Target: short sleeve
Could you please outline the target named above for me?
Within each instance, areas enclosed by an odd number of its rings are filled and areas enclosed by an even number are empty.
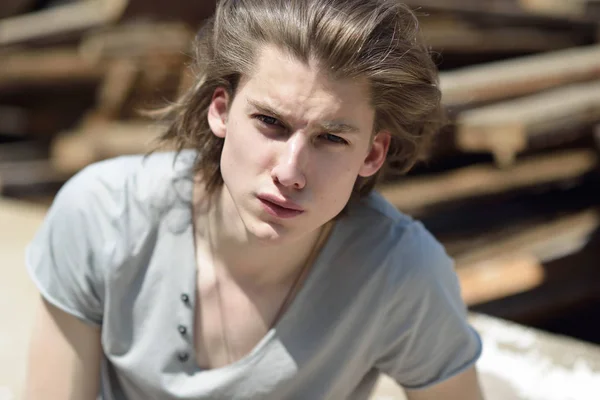
[[[418,222],[414,222],[407,230],[389,259],[391,271],[388,286],[389,298],[384,316],[379,345],[377,367],[380,371],[390,376],[406,389],[420,389],[439,383],[456,375],[472,366],[481,355],[482,345],[479,335],[468,323],[466,307],[461,297],[460,287],[452,259],[447,255],[442,245]]]
[[[103,255],[109,243],[106,232],[107,223],[106,218],[106,197],[97,180],[96,174],[88,167],[69,180],[57,194],[40,228],[26,250],[26,267],[30,276],[45,299],[58,308],[92,325],[101,325],[103,316],[104,278],[103,274],[105,269]]]

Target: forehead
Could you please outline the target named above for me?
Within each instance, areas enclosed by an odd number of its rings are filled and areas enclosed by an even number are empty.
[[[371,127],[374,111],[370,105],[369,86],[367,78],[339,79],[334,79],[325,72],[318,62],[312,60],[307,64],[273,46],[264,45],[260,50],[252,72],[247,76],[243,77],[240,83],[239,94],[243,94],[247,101],[265,103],[290,117],[306,123],[325,118],[333,118],[350,120],[356,124]]]

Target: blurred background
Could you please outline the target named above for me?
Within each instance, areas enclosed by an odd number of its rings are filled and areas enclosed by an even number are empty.
[[[600,399],[600,176],[598,162],[600,143],[600,0],[410,0],[404,2],[414,8],[440,70],[440,82],[450,123],[440,134],[429,159],[403,178],[388,178],[378,189],[399,209],[423,221],[456,260],[456,268],[474,326],[484,337],[484,353],[480,365],[490,399]],[[90,163],[125,154],[147,152],[159,129],[137,111],[164,105],[190,85],[194,76],[188,68],[191,41],[200,23],[214,12],[215,0],[1,0],[0,5],[0,358],[0,400],[18,398],[22,385],[26,346],[32,320],[31,305],[37,295],[24,270],[23,249],[35,232],[56,192],[67,179]],[[374,398],[402,398],[401,392],[384,380]]]

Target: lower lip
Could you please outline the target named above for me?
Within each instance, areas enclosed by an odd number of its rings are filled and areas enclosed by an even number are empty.
[[[297,216],[303,213],[304,211],[288,209],[277,205],[273,203],[259,198],[260,202],[267,213],[278,218],[292,218]]]

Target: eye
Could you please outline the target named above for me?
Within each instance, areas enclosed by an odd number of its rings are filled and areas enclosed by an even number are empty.
[[[331,134],[328,133],[320,135],[320,138],[324,139],[326,141],[333,143],[333,144],[346,145],[349,143],[344,139],[338,136]]]
[[[263,115],[258,114],[253,117],[259,120],[259,121],[268,126],[274,126],[272,127],[282,126],[280,122],[275,118],[269,116]]]

